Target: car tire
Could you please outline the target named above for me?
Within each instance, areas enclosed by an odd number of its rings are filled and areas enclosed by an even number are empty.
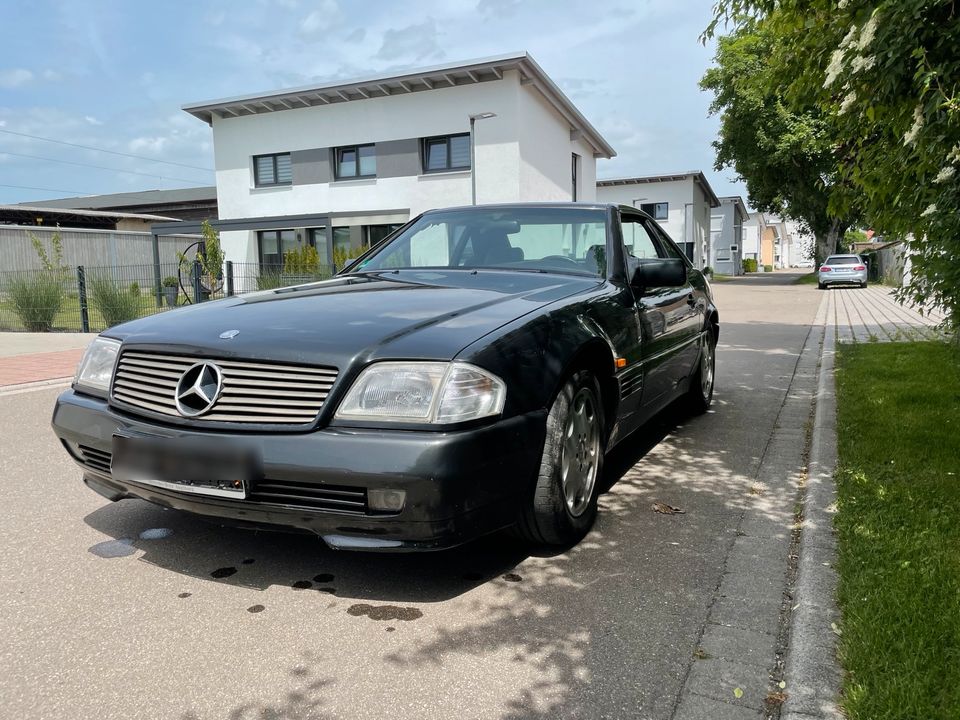
[[[546,420],[546,433],[541,461],[532,494],[525,499],[515,533],[528,542],[545,547],[569,547],[580,541],[590,530],[595,520],[606,443],[605,420],[599,383],[593,373],[584,370],[573,373],[554,399]]]
[[[823,290],[827,289],[827,286],[823,283],[818,283],[818,289]]]
[[[703,334],[697,362],[697,369],[691,377],[686,399],[688,408],[692,414],[703,414],[709,409],[712,403],[715,382],[716,348],[716,333],[708,331]]]
[[[867,285],[866,281],[862,283],[860,283],[859,287],[862,289],[866,289]]]

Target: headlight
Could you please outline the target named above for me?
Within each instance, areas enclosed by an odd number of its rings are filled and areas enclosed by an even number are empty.
[[[446,424],[466,421],[496,415],[502,412],[506,392],[505,385],[501,379],[483,369],[464,363],[424,362],[378,362],[366,368],[353,384],[336,413],[337,419],[380,420],[396,422]]]
[[[107,395],[113,375],[116,358],[120,345],[119,341],[103,337],[97,337],[89,345],[78,367],[73,386],[101,395]]]

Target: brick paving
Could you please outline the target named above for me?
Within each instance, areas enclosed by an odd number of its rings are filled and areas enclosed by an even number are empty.
[[[0,357],[0,387],[69,377],[73,376],[77,365],[83,353],[83,349],[78,348],[53,352],[46,352],[22,354],[9,357]]]
[[[922,314],[915,308],[898,303],[893,296],[893,289],[881,286],[869,286],[865,289],[853,288],[836,288],[824,292],[828,293],[827,322],[835,326],[837,341],[842,342],[881,342],[938,339],[942,336],[937,327],[944,319],[943,314],[935,311]]]

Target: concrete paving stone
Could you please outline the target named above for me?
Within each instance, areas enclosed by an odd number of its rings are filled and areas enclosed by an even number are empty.
[[[692,667],[685,687],[686,691],[741,707],[762,711],[769,688],[770,681],[767,671],[760,671],[753,665],[719,659],[696,660]],[[742,696],[737,699],[735,691],[738,687],[742,692]]]
[[[782,605],[782,597],[750,598],[728,597],[717,597],[710,609],[709,621],[713,623],[752,630],[775,635],[779,632],[780,625],[779,615]]]
[[[741,523],[739,530],[744,536],[759,537],[766,537],[782,539],[790,539],[792,535],[793,518],[788,519],[766,517],[759,513],[746,515]]]
[[[761,575],[741,573],[727,573],[722,576],[718,591],[718,595],[725,597],[738,598],[760,601],[771,601],[782,598],[786,585],[786,577],[772,578]]]
[[[683,695],[672,720],[759,720],[764,716],[761,712],[755,709],[735,705],[691,693]]]
[[[738,573],[749,575],[753,574],[760,575],[775,581],[784,579],[786,574],[788,560],[786,552],[781,557],[775,558],[758,555],[750,555],[743,553],[738,553],[728,556],[725,568],[726,572],[733,574]]]
[[[711,657],[754,665],[764,669],[771,667],[775,659],[776,635],[747,629],[708,623],[705,628],[699,647]]]

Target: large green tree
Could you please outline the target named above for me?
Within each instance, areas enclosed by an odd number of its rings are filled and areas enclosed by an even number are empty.
[[[913,259],[912,278],[902,296],[922,305],[944,307],[955,328],[960,327],[960,4],[953,0],[720,0],[709,34],[718,29],[731,30],[734,35],[759,28],[777,39],[770,47],[766,73],[779,79],[788,108],[816,108],[828,121],[838,149],[832,173],[838,181],[856,191],[832,194],[828,208],[839,218],[851,210],[854,197],[872,223],[886,234],[909,238]]]
[[[746,183],[751,202],[757,209],[786,216],[802,223],[815,235],[818,260],[836,251],[838,241],[855,218],[850,205],[840,215],[830,211],[830,197],[838,191],[836,177],[836,146],[827,117],[815,107],[793,108],[784,96],[787,88],[772,72],[769,59],[778,38],[762,22],[743,23],[729,36],[719,38],[714,66],[702,78],[701,87],[714,93],[710,112],[720,114],[721,124],[718,139],[713,143],[716,153],[716,170],[731,166]]]

